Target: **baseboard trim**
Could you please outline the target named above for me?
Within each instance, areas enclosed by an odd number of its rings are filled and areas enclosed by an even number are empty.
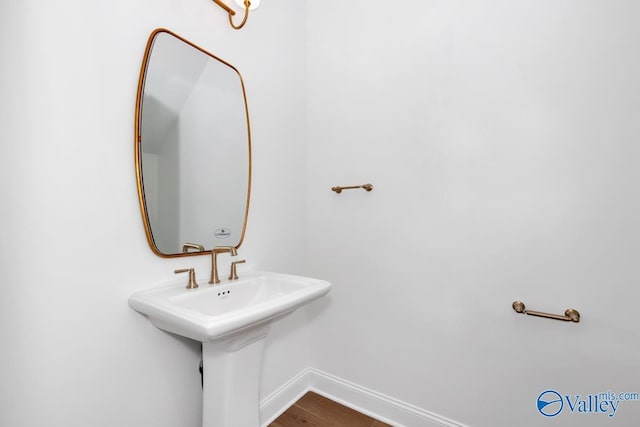
[[[360,412],[397,427],[469,427],[465,425],[358,385],[314,368],[307,368],[271,394],[261,402],[260,407],[261,420],[264,420],[261,427],[266,427],[308,391],[312,391]]]
[[[309,377],[311,368],[307,368],[277,389],[260,402],[260,413],[261,427],[266,427],[270,424],[290,407],[305,394],[310,390]]]

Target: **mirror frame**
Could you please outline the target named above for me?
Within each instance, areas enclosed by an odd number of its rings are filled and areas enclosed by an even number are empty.
[[[248,178],[247,193],[244,215],[244,220],[239,242],[235,247],[236,249],[240,247],[244,239],[248,218],[251,188],[252,166],[252,157],[251,134],[248,107],[244,82],[240,73],[234,66],[169,30],[164,28],[157,28],[149,36],[144,55],[139,77],[136,99],[135,115],[134,156],[138,197],[146,235],[148,243],[154,253],[163,258],[171,258],[211,254],[211,249],[205,251],[167,254],[160,251],[155,243],[150,224],[144,191],[144,184],[142,166],[142,146],[141,123],[142,108],[144,89],[147,70],[151,53],[156,36],[161,33],[166,33],[176,38],[206,55],[218,61],[227,66],[236,73],[240,81],[244,103],[247,131],[248,155]],[[198,244],[200,242],[190,242]]]

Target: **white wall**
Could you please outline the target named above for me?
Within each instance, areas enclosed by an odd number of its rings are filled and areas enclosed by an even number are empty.
[[[247,86],[254,141],[254,189],[247,237],[240,253],[249,260],[246,268],[300,271],[304,270],[305,226],[304,180],[290,179],[305,172],[303,76],[304,72],[303,3],[291,0],[274,0],[256,13],[242,33],[229,29],[225,14],[210,0],[159,0],[95,2],[68,0],[54,2],[29,0],[0,2],[0,50],[2,57],[0,95],[1,257],[3,283],[0,298],[0,379],[0,426],[199,426],[201,397],[198,371],[199,345],[162,333],[126,305],[129,294],[172,276],[173,269],[193,265],[205,276],[210,264],[207,259],[167,260],[155,257],[147,245],[138,207],[133,160],[133,131],[136,85],[147,36],[155,27],[167,27],[234,64],[243,73]],[[308,365],[308,347],[303,316],[294,315],[275,325],[268,343],[263,387],[265,395]],[[294,236],[283,241],[285,232]]]
[[[550,426],[629,426],[640,418],[640,402],[622,404],[614,420],[602,415],[563,415],[547,420],[536,412],[536,396],[547,388],[580,395],[610,390],[637,392],[640,387],[640,345],[635,306],[639,296],[640,213],[640,120],[639,3],[631,1],[406,1],[401,3],[327,0],[308,2],[308,116],[311,273],[335,284],[314,325],[313,367],[473,427]],[[583,322],[572,324],[517,315],[510,305],[520,298],[532,309],[561,313],[571,306],[582,312]],[[368,183],[374,183],[374,192],[354,191],[337,195],[328,190],[333,186]]]

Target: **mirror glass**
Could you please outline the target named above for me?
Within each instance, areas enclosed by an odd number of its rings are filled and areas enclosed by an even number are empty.
[[[216,246],[239,246],[243,239],[249,200],[251,165],[251,147],[248,112],[243,81],[238,71],[231,65],[168,30],[158,29],[151,34],[144,57],[137,95],[135,148],[139,198],[149,244],[155,253],[161,256],[174,256],[187,255],[183,252],[186,244],[200,245],[207,251]]]

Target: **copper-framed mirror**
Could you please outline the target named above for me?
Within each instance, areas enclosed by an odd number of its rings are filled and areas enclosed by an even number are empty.
[[[239,247],[244,239],[249,205],[251,178],[251,134],[244,82],[238,70],[232,65],[168,30],[160,28],[153,31],[148,40],[141,69],[136,100],[135,125],[135,162],[139,200],[147,238],[152,251],[161,257],[172,257],[205,254],[215,246]]]

